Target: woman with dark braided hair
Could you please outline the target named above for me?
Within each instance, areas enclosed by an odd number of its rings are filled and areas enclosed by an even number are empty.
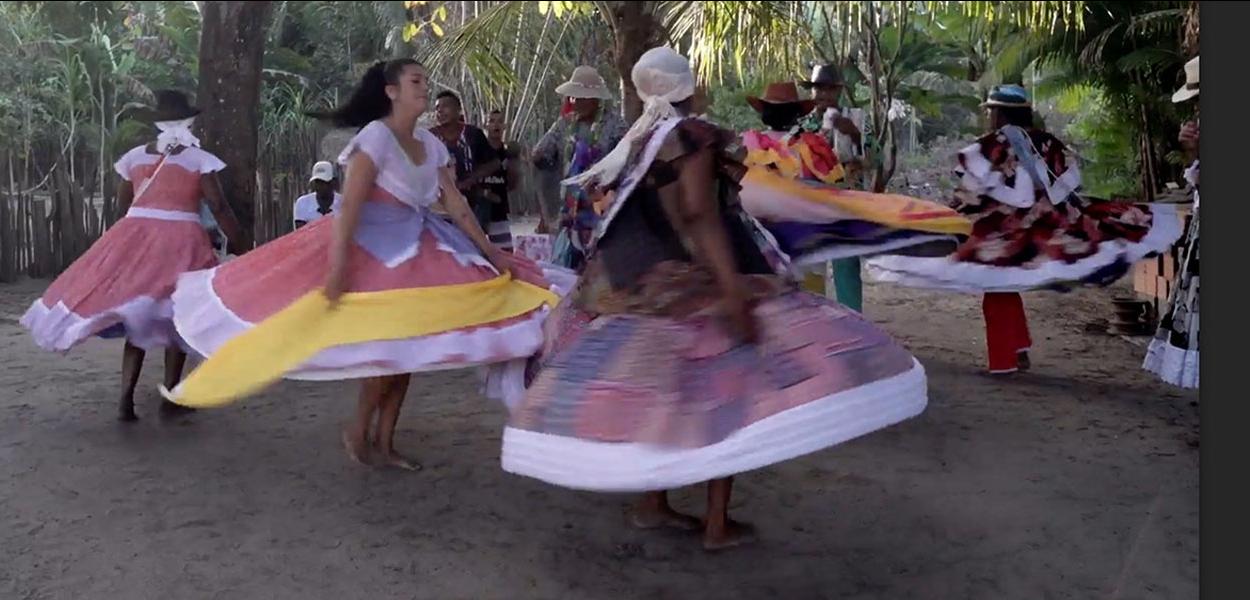
[[[175,324],[190,345],[209,359],[167,396],[177,403],[193,407],[220,406],[257,391],[280,378],[315,380],[363,379],[356,421],[343,432],[343,444],[352,459],[416,470],[420,466],[396,452],[392,437],[411,373],[494,364],[488,376],[488,392],[503,397],[508,389],[520,394],[525,359],[541,348],[543,316],[557,300],[537,266],[493,247],[455,184],[454,167],[444,143],[416,123],[430,103],[426,70],[414,60],[400,59],[372,66],[344,108],[317,117],[360,130],[338,158],[346,172],[342,210],[317,221],[218,268],[190,274],[182,279],[175,295]],[[437,203],[447,215],[446,219],[431,211]]]

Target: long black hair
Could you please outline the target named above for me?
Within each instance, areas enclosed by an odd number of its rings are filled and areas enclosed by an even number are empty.
[[[991,123],[992,127],[996,129],[1006,125],[1013,125],[1028,130],[1036,127],[1036,122],[1034,112],[1030,107],[1024,106],[998,106],[993,108],[999,116],[997,122]]]
[[[328,112],[308,113],[314,118],[331,122],[338,127],[360,128],[373,121],[389,115],[392,107],[390,98],[386,94],[385,89],[386,85],[397,85],[401,74],[405,67],[412,65],[421,66],[418,61],[408,58],[402,58],[376,63],[367,70],[346,104]]]

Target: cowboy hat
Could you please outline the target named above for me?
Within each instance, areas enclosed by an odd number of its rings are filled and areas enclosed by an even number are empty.
[[[555,91],[562,96],[583,99],[599,99],[606,100],[612,98],[604,80],[594,68],[589,66],[579,66],[573,72],[570,80],[557,87]]]
[[[798,104],[803,114],[811,112],[816,107],[816,101],[809,99],[800,99],[798,89],[794,81],[789,82],[782,82],[772,83],[767,86],[763,97],[748,96],[747,101],[756,111],[762,112],[766,104],[778,105],[787,104]]]
[[[1183,87],[1175,92],[1172,97],[1172,101],[1175,103],[1183,102],[1199,95],[1199,57],[1196,57],[1185,64],[1184,69],[1186,77],[1186,81]]]
[[[155,91],[156,107],[145,107],[136,111],[135,115],[138,119],[153,123],[172,121],[179,121],[199,115],[201,111],[190,103],[189,96],[182,91],[166,89]]]
[[[822,87],[845,86],[845,81],[840,70],[836,65],[826,64],[828,65],[817,65],[813,67],[810,80],[800,82],[799,85],[805,88]]]
[[[1032,108],[1028,93],[1022,86],[1012,84],[996,86],[991,90],[986,101],[982,103],[982,107]]]

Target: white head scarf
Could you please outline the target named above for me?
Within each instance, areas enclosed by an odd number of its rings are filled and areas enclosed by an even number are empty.
[[[154,123],[160,132],[157,138],[156,145],[158,152],[165,153],[177,146],[200,147],[200,140],[192,134],[191,129],[195,117],[175,121],[163,121]]]
[[[638,93],[644,104],[644,111],[627,132],[613,150],[597,163],[582,173],[563,182],[570,185],[601,184],[613,182],[625,167],[635,141],[652,130],[655,126],[665,119],[678,116],[673,104],[687,100],[695,94],[696,83],[687,58],[668,47],[656,47],[644,53],[632,69],[632,80]]]

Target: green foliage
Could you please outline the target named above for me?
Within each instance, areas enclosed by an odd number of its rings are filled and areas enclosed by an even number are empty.
[[[1081,163],[1082,177],[1086,192],[1095,197],[1108,198],[1134,197],[1139,186],[1138,168],[1137,133],[1128,121],[1119,117],[1113,105],[1101,90],[1095,87],[1088,86],[1075,89],[1059,102],[1061,109],[1073,110],[1076,116],[1063,133],[1068,142],[1083,159]]]
[[[758,114],[746,101],[747,96],[760,94],[758,86],[751,88],[717,86],[711,88],[708,93],[709,106],[707,111],[709,117],[719,125],[739,132],[751,129],[762,129],[763,125]]]

